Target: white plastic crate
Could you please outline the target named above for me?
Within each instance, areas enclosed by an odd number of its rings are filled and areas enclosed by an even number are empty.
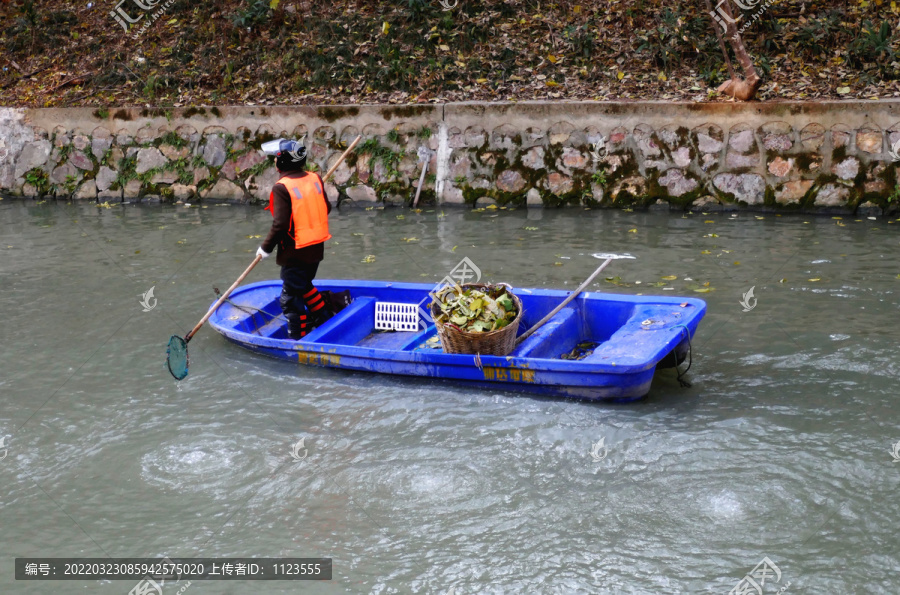
[[[419,329],[419,316],[417,304],[398,303],[386,302],[376,302],[375,307],[375,330],[416,331]]]

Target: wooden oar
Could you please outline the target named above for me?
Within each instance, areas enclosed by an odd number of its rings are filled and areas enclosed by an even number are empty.
[[[595,278],[614,258],[608,257],[602,265],[595,270],[583,283],[555,308],[548,314],[524,333],[516,339],[515,345],[517,346],[547,322],[560,311],[584,290]]]
[[[187,376],[189,357],[188,359],[187,344],[218,308],[261,260],[261,256],[257,255],[249,266],[217,301],[191,331],[183,339],[174,334],[170,339],[167,351],[167,365],[170,372],[178,381]],[[360,134],[322,178],[324,184],[337,168],[362,139]]]

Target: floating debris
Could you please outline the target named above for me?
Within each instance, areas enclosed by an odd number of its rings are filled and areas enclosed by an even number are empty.
[[[594,351],[600,344],[599,342],[580,342],[570,351],[561,355],[559,359],[568,360],[581,360],[592,354]]]

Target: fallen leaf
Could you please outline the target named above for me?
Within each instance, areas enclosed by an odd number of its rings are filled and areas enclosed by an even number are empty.
[[[820,278],[811,278],[807,280],[811,282],[817,282],[821,280]]]
[[[665,276],[661,277],[661,279],[670,281],[672,280],[676,280],[678,276],[674,275],[668,275],[670,276]]]

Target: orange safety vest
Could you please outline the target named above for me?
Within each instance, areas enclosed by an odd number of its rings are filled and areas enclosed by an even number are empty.
[[[291,178],[287,176],[280,178],[278,182],[286,187],[291,198],[292,213],[291,218],[291,226],[294,230],[295,248],[301,248],[326,241],[332,237],[329,232],[327,210],[324,193],[317,175],[311,173],[299,178]],[[267,210],[271,210],[274,218],[274,191],[270,195],[270,203]]]

